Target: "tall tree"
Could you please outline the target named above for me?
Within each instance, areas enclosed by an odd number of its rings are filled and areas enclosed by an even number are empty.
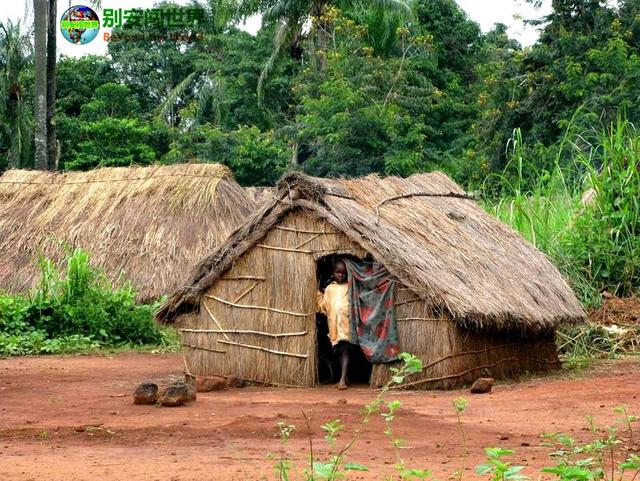
[[[174,105],[179,104],[179,99],[183,93],[182,89],[189,91],[192,87],[190,80],[201,77],[202,69],[195,61],[193,51],[196,44],[210,44],[208,36],[198,41],[197,34],[202,32],[204,27],[200,25],[178,32],[175,27],[163,26],[161,30],[155,26],[142,26],[126,24],[114,30],[112,35],[125,34],[141,38],[129,41],[110,40],[107,51],[113,60],[113,66],[120,80],[132,88],[139,100],[143,110],[149,112],[161,106],[168,106],[167,121],[172,124],[177,122]],[[178,4],[166,2],[156,7],[166,9],[179,8]],[[189,34],[189,40],[172,38],[171,33]],[[174,102],[167,101],[167,97],[174,97]],[[216,52],[209,52],[209,56],[213,56]]]
[[[223,55],[223,34],[227,33],[237,17],[238,3],[233,0],[208,0],[209,9],[208,16],[204,24],[198,26],[205,37],[205,41],[193,44],[190,53],[193,59],[193,69],[183,80],[168,92],[161,105],[160,114],[164,119],[176,118],[175,111],[175,106],[189,97],[197,99],[197,113],[208,111],[212,113],[212,120],[218,127],[221,123],[222,117],[222,106],[225,102],[225,83],[220,70],[220,59]],[[194,120],[198,121],[202,120],[198,114]]]
[[[35,52],[34,61],[35,91],[35,104],[34,108],[35,126],[35,168],[39,170],[47,170],[49,167],[47,151],[47,36],[48,14],[48,0],[34,0],[34,48]]]
[[[47,98],[46,107],[46,126],[47,166],[48,170],[56,170],[58,162],[58,150],[55,124],[53,120],[55,112],[56,100],[56,68],[57,60],[56,56],[57,12],[57,0],[49,0],[47,35],[46,94]]]
[[[308,173],[323,176],[356,176],[376,172],[399,175],[407,175],[427,167],[426,148],[427,134],[424,121],[424,105],[433,105],[437,94],[423,68],[429,61],[434,68],[434,59],[428,39],[422,35],[412,35],[408,28],[399,29],[393,56],[374,56],[367,29],[338,12],[328,30],[329,37],[325,71],[319,74],[309,69],[303,70],[297,80],[295,92],[300,95],[294,124],[287,129],[298,148],[297,163]]]
[[[540,169],[552,170],[557,162],[571,162],[570,149],[560,147],[559,140],[567,135],[579,134],[586,141],[600,123],[607,125],[621,113],[634,123],[640,119],[640,113],[637,108],[640,91],[640,56],[638,19],[640,14],[640,2],[636,0],[623,0],[615,7],[603,0],[553,0],[551,13],[539,20],[529,22],[542,28],[540,38],[530,49],[508,53],[498,70],[484,77],[486,88],[482,94],[481,119],[477,129],[475,158],[495,171],[504,169],[508,161],[505,148],[515,128],[520,128],[530,150],[524,157],[528,161],[524,171],[535,176]]]

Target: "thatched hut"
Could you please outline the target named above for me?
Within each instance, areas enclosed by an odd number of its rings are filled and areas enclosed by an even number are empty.
[[[188,284],[173,294],[158,312],[159,320],[178,323],[184,339],[186,367],[194,375],[240,376],[247,380],[284,385],[312,386],[319,381],[319,341],[315,305],[319,265],[330,255],[349,255],[362,259],[368,256],[383,264],[397,281],[395,304],[401,349],[421,357],[425,369],[406,384],[416,388],[446,388],[462,385],[487,372],[498,378],[557,367],[558,363],[553,331],[560,325],[580,321],[586,316],[574,294],[550,261],[512,229],[488,215],[447,176],[437,172],[405,178],[371,176],[349,180],[318,179],[295,173],[284,176],[279,183],[273,200],[263,207],[212,254],[199,263]],[[389,377],[389,365],[375,364],[370,375],[371,386],[381,386]]]
[[[52,173],[38,171],[10,170],[0,177],[0,289],[12,292],[22,292],[31,288],[38,278],[37,259],[40,254],[57,261],[63,259],[73,248],[80,247],[90,252],[92,263],[103,268],[114,281],[122,274],[139,291],[141,300],[154,299],[183,285],[185,269],[203,257],[219,244],[255,210],[255,205],[235,181],[226,167],[215,164],[184,164],[167,166],[103,168],[86,172]]]

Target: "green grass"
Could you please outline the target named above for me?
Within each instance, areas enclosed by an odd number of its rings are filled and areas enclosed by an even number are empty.
[[[549,256],[572,286],[585,306],[594,306],[600,303],[600,293],[605,290],[621,296],[638,293],[640,284],[640,138],[634,126],[622,119],[590,137],[585,134],[570,140],[567,133],[561,143],[552,171],[532,171],[527,160],[528,150],[519,130],[515,130],[509,145],[510,160],[503,173],[488,177],[483,186],[486,210],[521,233],[530,242]],[[584,206],[580,198],[587,188],[593,188],[597,194],[592,204]],[[563,153],[570,152],[570,160],[562,168],[560,160]],[[491,194],[497,191],[502,194],[498,197]]]

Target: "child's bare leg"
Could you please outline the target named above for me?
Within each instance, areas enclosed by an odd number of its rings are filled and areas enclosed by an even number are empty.
[[[346,347],[341,354],[341,378],[337,387],[341,390],[347,389],[347,375],[349,359],[349,355]]]

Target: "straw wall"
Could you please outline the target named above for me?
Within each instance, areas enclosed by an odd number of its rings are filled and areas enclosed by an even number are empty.
[[[532,336],[525,338],[518,334],[477,332],[461,329],[447,316],[434,312],[426,302],[419,300],[411,290],[399,287],[396,297],[396,313],[401,349],[420,357],[423,362],[423,372],[408,378],[405,387],[413,389],[449,389],[473,382],[476,378],[488,375],[497,378],[513,377],[526,371],[530,372],[541,371],[557,368],[559,364],[553,334],[540,334],[538,338]],[[375,365],[372,372],[371,385],[378,388],[390,379],[388,365]]]
[[[248,380],[285,385],[312,386],[316,380],[317,348],[315,323],[317,282],[316,277],[316,258],[335,253],[347,253],[362,257],[365,252],[326,222],[314,218],[298,210],[290,213],[261,240],[235,262],[232,268],[222,275],[206,292],[197,315],[184,317],[181,322],[186,366],[190,374],[203,375],[240,376]]]

